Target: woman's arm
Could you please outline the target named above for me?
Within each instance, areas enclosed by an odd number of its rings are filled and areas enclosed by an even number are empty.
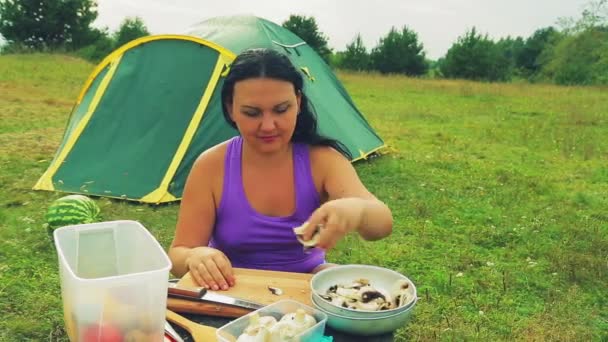
[[[189,271],[186,262],[195,247],[207,246],[210,238],[215,220],[215,206],[210,179],[212,179],[213,171],[211,166],[213,159],[209,154],[203,153],[194,163],[185,185],[178,216],[175,236],[168,253],[173,265],[172,272],[176,277],[181,277]]]
[[[180,208],[175,236],[169,251],[169,255],[173,264],[172,273],[179,278],[189,271],[194,280],[201,286],[215,290],[226,289],[235,284],[232,265],[224,253],[208,246],[215,222],[216,202],[213,189],[218,179],[223,179],[221,175],[223,168],[224,152],[223,145],[219,145],[204,152],[195,162],[186,182]]]
[[[318,162],[321,166],[319,171],[323,173],[323,188],[328,196],[328,201],[319,208],[309,219],[310,227],[304,235],[305,239],[310,238],[317,224],[322,224],[331,234],[320,240],[319,248],[331,248],[344,235],[351,231],[357,231],[365,240],[376,240],[388,236],[392,231],[393,220],[391,211],[386,204],[376,198],[373,194],[368,191],[359,178],[351,162],[332,148],[316,148],[312,158],[313,163]]]

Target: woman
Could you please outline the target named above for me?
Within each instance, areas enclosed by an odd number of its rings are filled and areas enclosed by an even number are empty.
[[[325,251],[331,248],[348,233],[356,232],[367,240],[375,240],[390,235],[392,228],[392,214],[388,207],[367,190],[361,182],[349,160],[347,151],[339,142],[318,135],[316,119],[303,91],[303,78],[287,57],[271,49],[253,49],[244,52],[235,59],[224,82],[221,95],[225,120],[239,131],[240,135],[204,151],[194,163],[185,186],[174,239],[169,252],[173,265],[172,273],[180,277],[189,271],[199,285],[216,290],[227,289],[236,283],[232,267],[237,267],[297,272],[315,272],[327,266],[324,259]],[[309,240],[317,227],[322,227],[317,245],[310,253],[305,253],[292,229],[307,222],[303,240]]]

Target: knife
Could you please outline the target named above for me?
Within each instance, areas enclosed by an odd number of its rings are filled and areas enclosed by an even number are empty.
[[[216,293],[217,292],[209,291],[205,288],[201,287],[194,288],[178,286],[176,283],[170,281],[168,288],[168,295],[173,297],[218,303],[245,308],[253,310],[257,310],[265,306],[259,303],[254,302]]]
[[[180,336],[173,328],[168,321],[165,321],[165,334],[169,335],[173,342],[184,342],[182,338]]]

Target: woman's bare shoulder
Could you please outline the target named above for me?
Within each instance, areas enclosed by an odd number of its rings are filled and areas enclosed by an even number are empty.
[[[224,161],[229,141],[224,141],[207,149],[200,154],[195,161],[193,167],[193,172],[203,172],[208,175],[211,173],[215,173],[219,171],[223,170]]]
[[[338,163],[348,161],[342,154],[335,149],[329,146],[310,146],[309,149],[311,162],[314,166],[316,164],[329,165],[333,165],[334,163]]]

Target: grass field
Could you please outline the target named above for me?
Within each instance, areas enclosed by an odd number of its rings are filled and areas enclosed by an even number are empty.
[[[340,263],[367,263],[392,268],[409,276],[417,285],[420,297],[412,323],[397,332],[398,340],[496,340],[571,341],[608,340],[608,137],[608,89],[520,84],[486,84],[462,81],[426,80],[374,75],[342,73],[338,75],[367,119],[391,147],[391,153],[355,165],[366,186],[392,208],[395,222],[393,235],[383,241],[365,242],[351,235],[329,254],[329,260]],[[30,190],[49,164],[60,141],[72,104],[93,65],[70,57],[55,55],[0,55],[0,341],[65,341],[56,253],[43,226],[47,205],[62,194]],[[140,220],[166,248],[172,239],[178,205],[150,206],[97,198],[106,220],[125,219]]]

